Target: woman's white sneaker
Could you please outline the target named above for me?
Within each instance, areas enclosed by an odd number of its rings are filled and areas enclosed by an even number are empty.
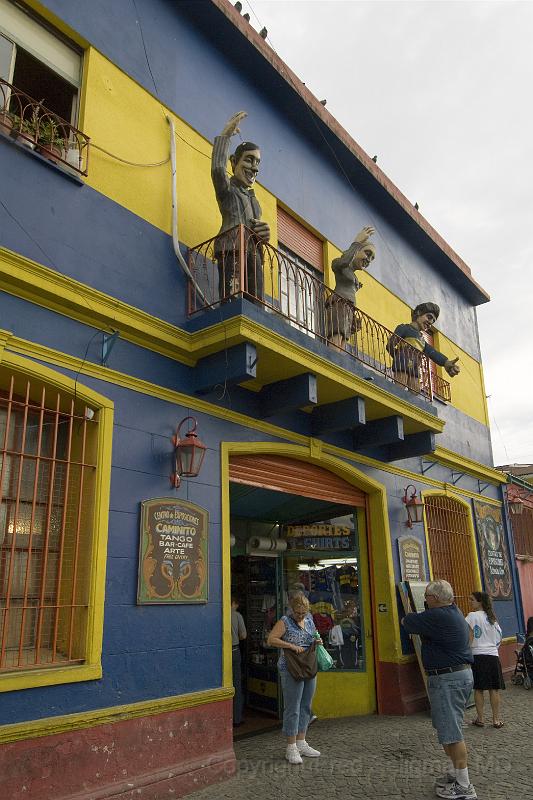
[[[312,747],[304,740],[300,740],[296,743],[299,752],[301,756],[310,757],[320,757],[320,752]]]
[[[287,746],[285,758],[291,764],[302,764],[303,762],[302,758],[300,754],[299,749],[296,744],[292,744]]]

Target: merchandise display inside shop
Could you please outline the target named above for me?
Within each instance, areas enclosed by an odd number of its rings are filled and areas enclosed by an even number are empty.
[[[309,601],[311,614],[325,646],[333,659],[335,670],[364,670],[364,644],[360,586],[358,540],[355,517],[350,515],[319,523],[301,525],[295,524],[285,526],[281,533],[287,538],[288,549],[284,557],[284,583],[286,596],[293,591],[303,591]]]
[[[364,669],[363,656],[362,623],[359,599],[357,559],[349,558],[341,562],[333,559],[305,560],[303,556],[286,558],[285,563],[288,592],[300,590],[307,596],[315,625],[321,636],[324,645],[334,660],[334,669],[340,670]]]

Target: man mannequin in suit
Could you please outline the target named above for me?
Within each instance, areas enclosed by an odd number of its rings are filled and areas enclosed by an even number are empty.
[[[232,136],[239,132],[239,124],[247,116],[246,112],[239,112],[230,118],[220,134],[215,138],[212,155],[211,176],[222,218],[222,223],[215,245],[215,251],[219,272],[219,298],[223,300],[240,292],[261,299],[263,294],[263,265],[262,242],[268,242],[270,235],[269,225],[261,220],[261,208],[255,196],[253,188],[258,172],[260,161],[260,149],[254,142],[241,142],[230,157],[229,153]],[[245,253],[244,286],[241,286],[240,255],[243,245]],[[240,240],[239,231],[234,228],[240,224],[245,225],[244,241]],[[226,171],[228,155],[234,175],[230,179]]]

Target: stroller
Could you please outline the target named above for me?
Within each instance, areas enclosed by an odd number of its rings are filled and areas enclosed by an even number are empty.
[[[520,650],[515,650],[516,658],[515,670],[511,678],[512,683],[518,685],[523,685],[527,691],[533,686],[533,637],[528,637]]]

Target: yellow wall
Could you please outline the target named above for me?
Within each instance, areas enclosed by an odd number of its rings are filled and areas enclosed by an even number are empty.
[[[92,47],[87,52],[85,60],[86,81],[82,105],[81,129],[89,136],[94,144],[128,161],[139,163],[156,163],[167,158],[170,150],[170,129],[165,116],[171,113],[148,93]],[[180,240],[189,245],[199,244],[219,232],[220,217],[210,177],[211,144],[176,116],[171,114],[176,127],[177,183]],[[127,166],[92,147],[87,184],[167,233],[171,234],[171,183],[170,162],[157,167]],[[263,210],[263,218],[272,226],[274,241],[276,236],[276,198],[257,184],[256,193]]]
[[[451,359],[459,357],[460,374],[454,378],[450,379],[444,370],[440,370],[444,378],[450,380],[452,391],[452,405],[488,427],[489,425],[488,407],[486,401],[483,371],[483,366],[442,333],[438,333],[435,337],[435,347],[444,353]]]

